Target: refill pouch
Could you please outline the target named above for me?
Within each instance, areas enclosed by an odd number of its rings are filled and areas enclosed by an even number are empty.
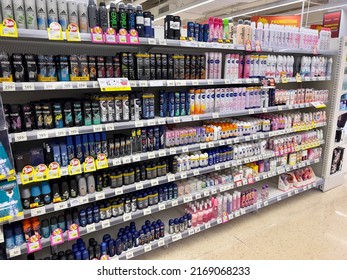
[[[17,184],[15,180],[13,181],[4,181],[0,182],[0,222],[3,222],[15,219],[20,217],[23,216],[23,210],[22,206],[19,192]]]

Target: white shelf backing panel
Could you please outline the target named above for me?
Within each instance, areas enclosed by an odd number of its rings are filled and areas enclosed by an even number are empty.
[[[332,73],[333,80],[325,86],[330,90],[329,102],[330,100],[330,106],[327,107],[327,114],[328,124],[324,132],[326,139],[326,143],[324,151],[324,157],[322,167],[323,172],[322,176],[325,181],[324,187],[320,188],[324,191],[329,190],[343,184],[344,182],[344,175],[347,174],[343,171],[330,175],[331,166],[333,154],[333,150],[338,146],[341,146],[341,144],[335,142],[335,135],[337,126],[337,122],[338,118],[341,114],[340,110],[340,102],[341,96],[346,92],[343,91],[344,73],[346,61],[347,53],[347,37],[338,39],[338,55],[333,57],[334,62],[333,65],[333,75]],[[344,158],[347,156],[345,150]]]
[[[125,222],[143,217],[169,209],[196,200],[223,192],[254,184],[246,181],[239,185],[233,183],[215,186],[210,188],[202,189],[201,191],[180,197],[178,199],[166,201],[135,212],[127,213],[122,216],[116,217],[102,221],[98,223],[94,223],[93,231],[99,231],[109,227],[119,225]],[[256,177],[255,182],[257,182],[278,176],[278,175],[318,163],[319,159],[315,160],[308,160],[301,163],[300,166],[297,164],[293,166],[278,167],[276,171],[263,173]],[[42,238],[42,247],[45,248],[50,246],[50,242],[49,238]],[[91,231],[86,227],[81,227],[80,232],[81,236],[87,235]],[[30,211],[25,210],[25,218],[35,217],[31,213]],[[26,243],[20,247],[21,254],[26,254]],[[56,211],[52,207],[46,207],[45,214]],[[60,211],[77,205],[72,206],[70,202],[70,206],[57,210]],[[67,240],[67,233],[64,234],[64,239]],[[10,251],[7,249],[8,257],[10,257]]]
[[[170,235],[166,232],[166,236],[158,240],[149,243],[151,248],[150,250],[146,246],[146,245],[133,248],[125,252],[118,256],[114,256],[112,260],[118,260],[130,259],[141,255],[150,251],[188,237],[195,234],[202,232],[211,228],[218,225],[222,224],[222,219],[216,219],[204,224],[193,227],[180,233]],[[256,211],[286,199],[292,197],[309,190],[313,188],[317,188],[324,183],[322,179],[318,178],[315,183],[310,184],[302,188],[291,189],[287,192],[283,192],[273,188],[270,188],[269,200],[265,201],[260,201],[256,204],[239,210],[229,215],[229,222],[233,221],[234,219],[239,217]],[[167,226],[167,222],[165,225]]]

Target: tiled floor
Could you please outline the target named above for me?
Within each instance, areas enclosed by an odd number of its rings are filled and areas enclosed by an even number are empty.
[[[347,186],[342,186],[325,193],[313,190],[285,200],[261,210],[257,213],[249,214],[239,218],[228,224],[221,225],[169,245],[169,248],[161,248],[145,254],[136,259],[144,259],[166,260],[175,259],[295,259],[347,259]]]

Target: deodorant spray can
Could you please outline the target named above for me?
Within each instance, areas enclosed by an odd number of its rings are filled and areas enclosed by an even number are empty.
[[[25,14],[24,1],[22,0],[15,0],[13,4],[14,16],[14,18],[16,22],[18,28],[26,28]],[[2,20],[1,21],[2,23]]]
[[[47,13],[46,0],[37,0],[36,3],[37,18],[38,28],[40,30],[46,30],[47,28]]]
[[[26,25],[28,29],[38,29],[37,23],[36,8],[36,1],[34,0],[26,0],[25,3],[25,9]]]
[[[12,4],[12,0],[2,0],[1,3],[1,9],[3,17],[3,19],[8,18],[14,19],[13,11],[14,6]]]
[[[48,22],[48,26],[53,22],[58,22],[58,14],[57,1],[55,0],[47,0],[47,12]]]
[[[88,31],[88,24],[89,26],[88,20],[88,16],[87,3],[78,3],[78,12],[79,24],[79,28],[81,33],[87,33]]]
[[[67,1],[65,0],[58,0],[58,19],[59,23],[61,26],[63,31],[65,31],[68,25],[68,10]]]

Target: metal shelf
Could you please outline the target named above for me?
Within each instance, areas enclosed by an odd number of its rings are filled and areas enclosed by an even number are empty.
[[[11,92],[30,92],[34,91],[73,90],[100,89],[99,83],[96,81],[71,81],[67,82],[6,82],[0,83],[0,92],[8,93]],[[139,88],[174,87],[197,86],[229,85],[249,85],[260,84],[263,78],[248,78],[244,79],[213,79],[181,80],[153,80],[149,81],[145,80],[133,80],[129,81],[131,88]],[[313,82],[326,81],[331,79],[331,77],[304,77],[301,82]],[[296,78],[288,78],[288,81],[283,83],[297,83]],[[284,82],[280,79],[275,77],[275,81],[278,85]]]
[[[314,160],[308,160],[292,166],[285,166],[277,167],[275,171],[263,173],[254,178],[254,182],[245,180],[235,183],[235,182],[227,184],[219,185],[180,197],[178,199],[162,202],[142,210],[137,210],[136,212],[126,213],[122,216],[117,217],[106,220],[84,227],[80,227],[80,234],[81,236],[113,226],[121,224],[128,221],[149,215],[187,203],[191,201],[196,200],[236,188],[253,184],[255,182],[261,181],[272,177],[304,167],[312,165],[319,162],[321,160],[318,159]],[[26,244],[24,244],[12,250],[7,250],[7,256],[11,258],[22,254],[26,254]],[[41,240],[43,248],[50,246],[50,238],[42,238]],[[67,240],[67,232],[64,235],[64,240]]]
[[[10,133],[9,135],[11,143],[17,142],[30,141],[34,140],[77,135],[107,131],[115,131],[151,126],[179,123],[193,122],[194,121],[215,119],[228,117],[249,115],[287,110],[292,110],[313,107],[312,103],[303,103],[305,104],[286,105],[252,109],[217,113],[209,113],[197,115],[193,115],[178,117],[156,117],[155,119],[113,123],[97,125],[76,127],[55,129],[40,130],[36,130],[17,133]]]
[[[145,245],[133,248],[127,251],[122,253],[121,255],[112,257],[111,260],[119,260],[130,259],[141,255],[145,253],[169,244],[198,233],[209,229],[215,226],[222,224],[223,222],[221,218],[217,218],[217,219],[189,229],[181,233],[171,235],[166,233],[165,237]],[[320,186],[324,183],[322,179],[318,178],[314,183],[308,185],[301,188],[291,189],[286,192],[282,192],[278,190],[270,188],[270,198],[266,201],[259,201],[254,205],[241,209],[229,214],[228,219],[225,223],[233,220],[239,217],[256,211],[263,208],[299,194],[312,189]]]

